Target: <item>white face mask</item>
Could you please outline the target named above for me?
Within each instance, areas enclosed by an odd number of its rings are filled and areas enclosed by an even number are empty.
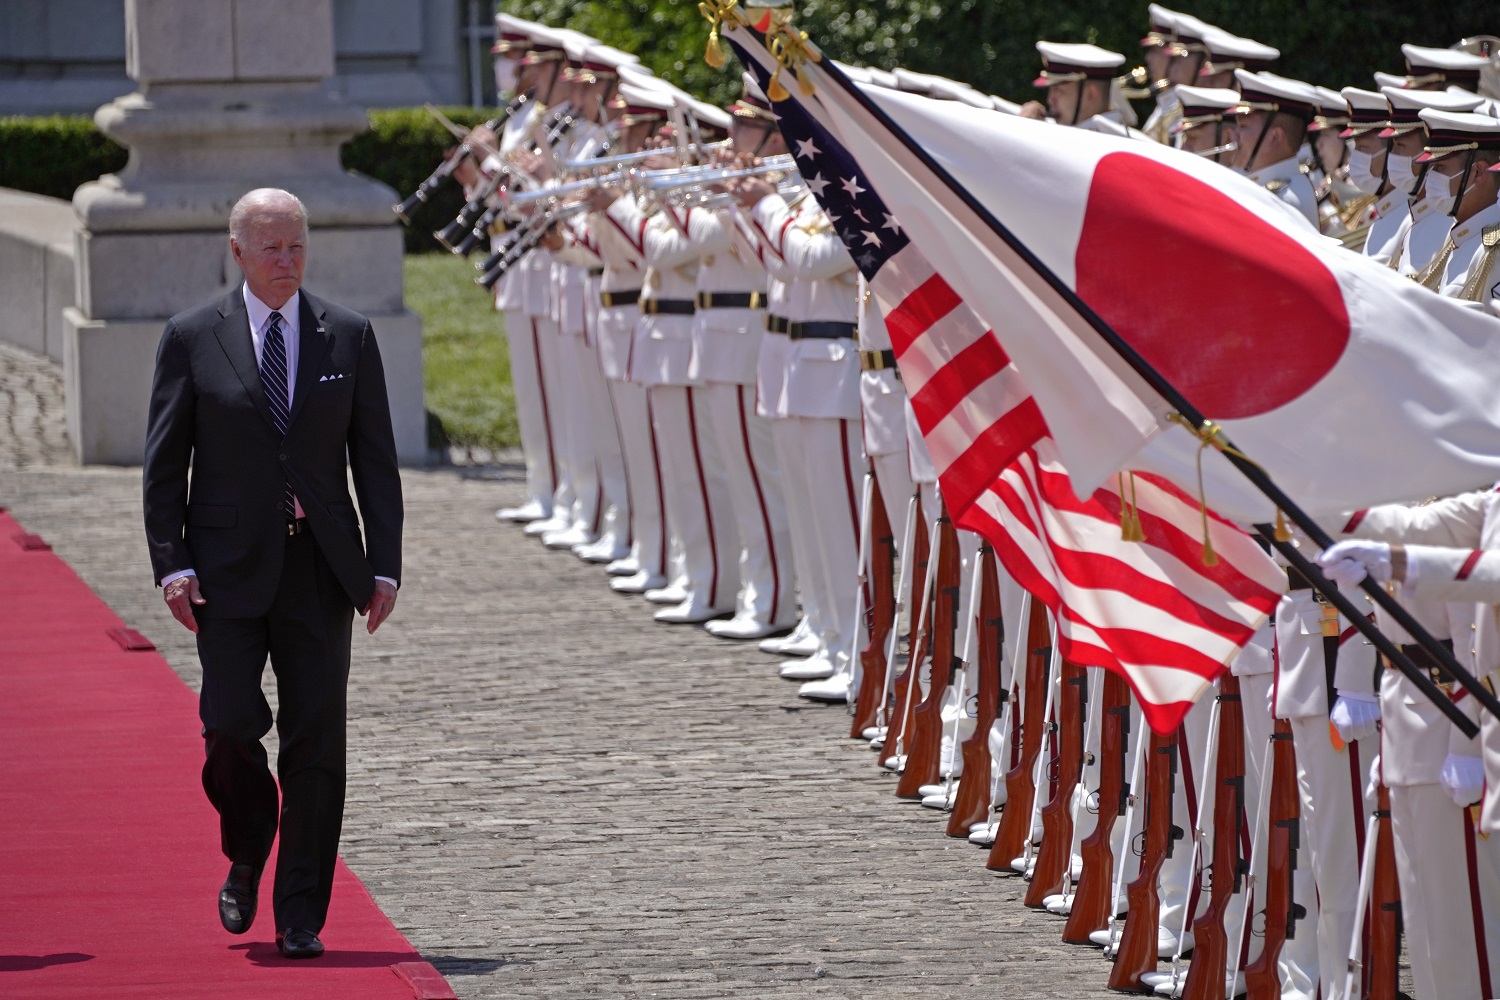
[[[1457,177],[1451,177],[1441,174],[1435,169],[1429,169],[1424,180],[1423,201],[1432,205],[1431,211],[1440,214],[1450,214],[1456,199],[1456,185]]]
[[[494,62],[494,71],[498,94],[512,94],[515,90],[519,74],[519,66],[515,60],[507,58],[497,58]]]
[[[1413,157],[1390,153],[1387,158],[1387,177],[1392,186],[1408,194],[1415,193],[1416,177],[1413,167]]]
[[[1348,163],[1348,178],[1351,184],[1364,193],[1373,195],[1377,193],[1380,187],[1381,179],[1372,173],[1372,166],[1373,154],[1354,149],[1350,153]]]

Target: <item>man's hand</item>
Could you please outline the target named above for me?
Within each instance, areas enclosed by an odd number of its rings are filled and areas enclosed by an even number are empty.
[[[1047,110],[1045,106],[1039,102],[1034,100],[1030,100],[1023,103],[1019,112],[1019,116],[1028,119],[1040,121],[1045,121],[1047,117]]]
[[[368,606],[360,611],[361,616],[367,616],[367,632],[373,634],[384,621],[388,618],[394,607],[397,596],[397,589],[386,581],[379,580],[375,582],[375,591]]]
[[[583,200],[587,201],[594,212],[601,212],[607,210],[623,193],[621,189],[613,186],[593,188],[585,195]]]
[[[192,605],[203,605],[207,603],[200,593],[197,575],[189,575],[172,581],[163,588],[164,599],[174,617],[192,633],[199,633],[199,627],[192,611]]]
[[[764,198],[776,192],[777,187],[760,176],[752,176],[729,182],[726,186],[733,194],[741,207],[747,209],[751,208]]]

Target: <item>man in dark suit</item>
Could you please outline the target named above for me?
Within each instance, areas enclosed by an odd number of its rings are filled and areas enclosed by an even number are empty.
[[[402,497],[382,363],[371,326],[363,316],[300,291],[307,249],[307,216],[301,202],[284,190],[260,189],[245,195],[230,214],[230,247],[246,281],[229,294],[171,318],[160,342],[152,390],[144,470],[144,512],[154,574],[175,617],[196,635],[203,675],[200,710],[207,757],[201,778],[220,817],[221,845],[232,866],[217,900],[222,924],[231,934],[248,931],[256,912],[260,877],[280,825],[280,844],[273,896],[278,948],[288,957],[316,958],[330,897],[345,794],[346,699],[353,611],[358,608],[372,634],[393,609],[399,577]],[[277,679],[280,801],[261,740],[273,722],[260,682],[268,656]],[[347,486],[351,474],[365,524],[364,538]]]

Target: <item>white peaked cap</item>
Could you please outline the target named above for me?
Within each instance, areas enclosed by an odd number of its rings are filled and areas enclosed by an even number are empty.
[[[732,117],[728,112],[716,106],[680,91],[673,96],[678,109],[698,120],[699,123],[728,131],[731,125]]]
[[[1047,41],[1038,41],[1035,46],[1043,61],[1043,72],[1032,82],[1038,87],[1087,79],[1109,80],[1114,78],[1125,61],[1125,56],[1088,43],[1062,43]]]
[[[1486,57],[1455,49],[1425,47],[1409,44],[1402,44],[1401,50],[1410,67],[1427,69],[1464,71],[1476,73],[1489,63]]]
[[[1280,50],[1255,40],[1235,35],[1221,29],[1213,29],[1204,35],[1204,43],[1209,51],[1210,61],[1223,62],[1238,61],[1250,64],[1269,64],[1281,56]]]
[[[931,94],[934,83],[944,82],[945,78],[930,74],[913,71],[899,67],[893,70],[893,75],[897,88],[906,91],[927,95]]]
[[[617,70],[624,66],[639,63],[639,57],[635,55],[602,43],[595,43],[591,44],[584,49],[583,61],[611,66]]]
[[[624,81],[619,85],[617,99],[632,107],[642,107],[664,112],[669,112],[675,108],[674,94],[658,86],[643,85],[632,81]]]
[[[1388,86],[1381,89],[1381,93],[1386,97],[1392,110],[1418,112],[1423,109],[1431,109],[1454,112],[1469,112],[1484,103],[1484,99],[1473,93],[1446,91],[1423,91]]]
[[[1407,76],[1376,71],[1373,75],[1373,79],[1377,88],[1383,91],[1387,88],[1403,89],[1407,85]]]

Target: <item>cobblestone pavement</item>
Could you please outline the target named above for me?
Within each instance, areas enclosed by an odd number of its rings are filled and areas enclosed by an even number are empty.
[[[53,361],[0,341],[0,469],[46,465],[73,464],[65,427],[63,385],[60,368]]]
[[[1095,951],[1058,945],[1059,922],[1020,906],[1021,882],[985,872],[982,851],[942,836],[939,814],[897,801],[864,744],[847,740],[845,712],[798,702],[794,686],[775,677],[775,659],[693,629],[653,624],[644,603],[611,594],[598,570],[543,548],[492,518],[495,507],[520,498],[515,468],[407,472],[407,565],[398,611],[375,638],[357,630],[351,696],[351,775],[343,854],[387,913],[465,998],[663,997],[1092,997],[1102,995],[1108,968]],[[151,583],[139,524],[138,471],[77,467],[0,471],[0,499],[29,530],[39,532],[128,623],[149,635],[190,686],[199,675],[190,634],[172,622]]]

